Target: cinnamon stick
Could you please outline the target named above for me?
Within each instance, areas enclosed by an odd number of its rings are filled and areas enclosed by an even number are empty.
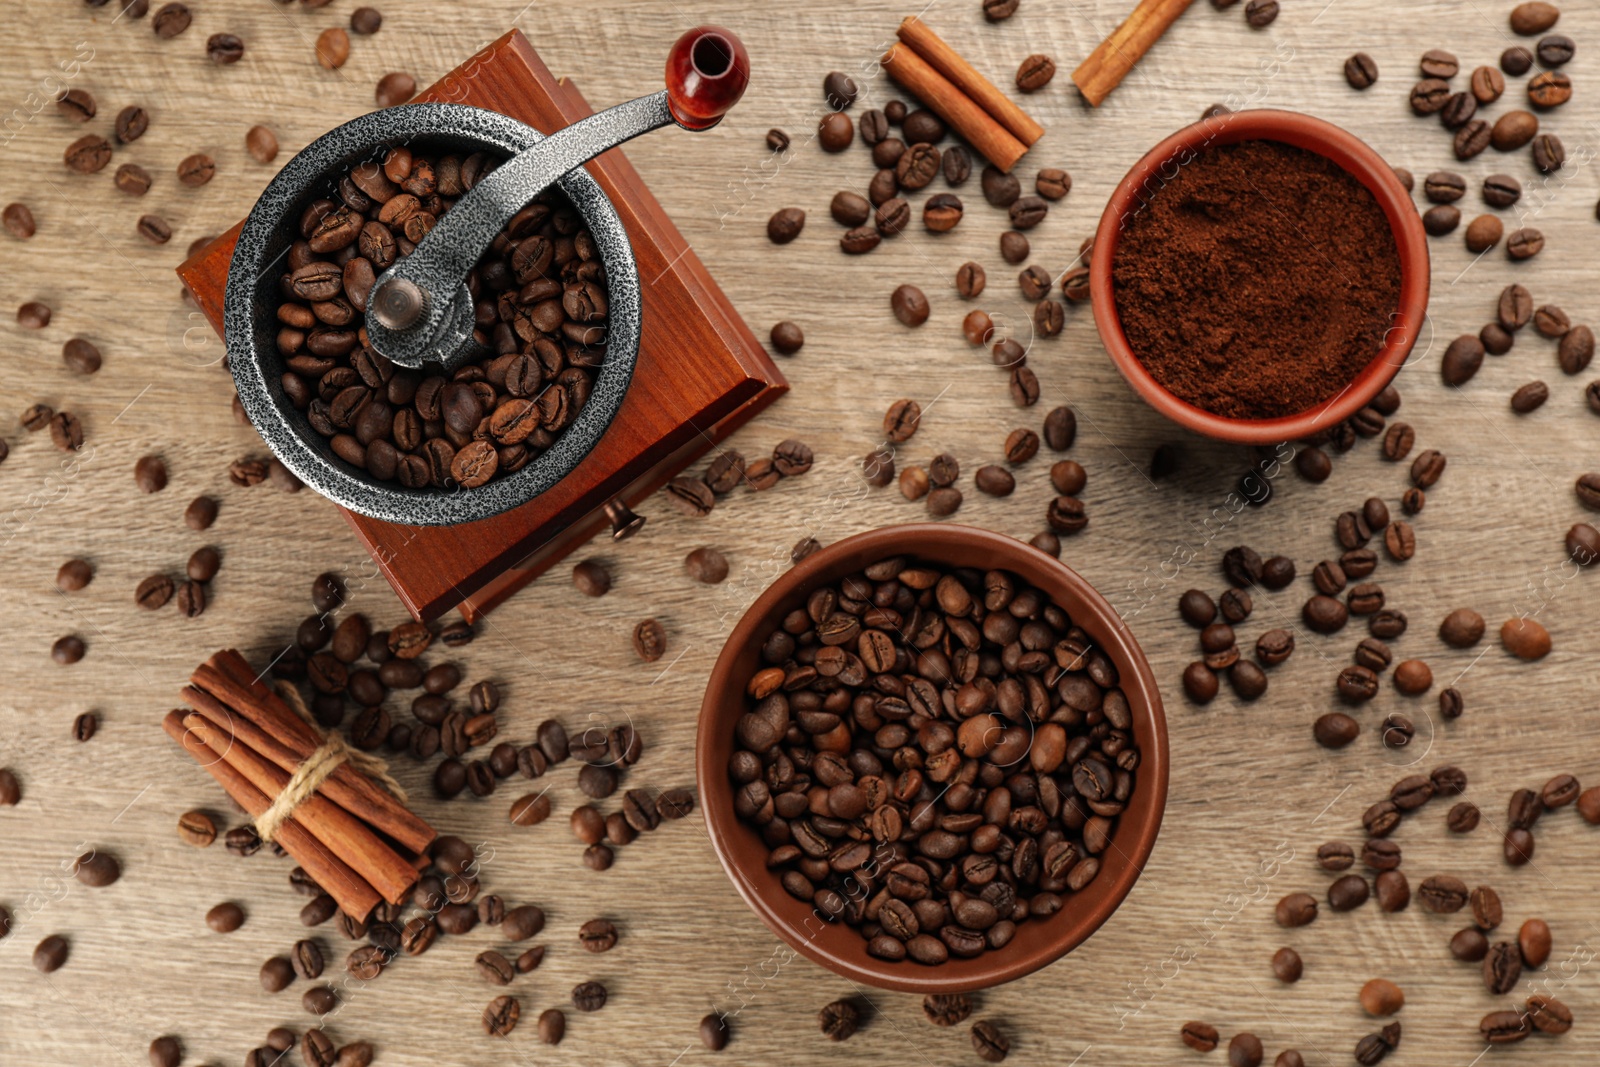
[[[953,127],[988,161],[1003,172],[1009,172],[1028,148],[992,116],[935,69],[910,46],[897,41],[885,54],[882,61],[885,71],[909,92]]]
[[[376,836],[371,829],[325,797],[313,793],[298,805],[294,813],[300,824],[332,852],[340,856],[389,903],[399,903],[406,899],[417,880],[417,871]],[[198,709],[184,718],[185,728],[216,738],[224,760],[267,797],[275,798],[283,791],[292,776],[251,748],[236,731],[230,731],[230,714],[209,696],[191,688],[184,691]]]
[[[935,70],[986,112],[1019,141],[1030,147],[1042,137],[1044,128],[916,16],[904,19],[897,32],[899,39],[913,50]]]
[[[280,826],[279,839],[284,847],[305,870],[337,903],[346,914],[364,919],[381,900],[376,890],[322,844],[292,816]],[[270,807],[270,800],[221,757],[200,734],[184,727],[185,712],[173,710],[163,718],[163,729],[213,777],[233,799],[254,816]]]
[[[290,773],[322,743],[312,726],[290,710],[274,692],[254,680],[247,663],[235,650],[220,652],[196,669],[190,678],[195,687],[210,693],[236,714],[248,719],[281,747],[256,749]],[[414,853],[425,853],[437,832],[385,790],[349,766],[341,765],[323,784],[322,791],[349,813],[387,835]]]
[[[1176,18],[1188,8],[1194,0],[1142,0],[1125,21],[1094,50],[1074,72],[1072,79],[1089,105],[1098,107],[1165,32]]]

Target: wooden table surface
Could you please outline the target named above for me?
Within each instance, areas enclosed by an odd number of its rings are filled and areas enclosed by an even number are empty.
[[[657,88],[667,46],[691,24],[715,20],[743,35],[756,73],[748,97],[719,130],[697,137],[664,130],[627,151],[758,335],[782,318],[802,324],[807,346],[783,365],[794,391],[731,442],[752,457],[791,435],[814,444],[816,469],[759,497],[737,493],[700,521],[651,500],[643,536],[586,553],[613,568],[614,591],[590,601],[559,576],[539,582],[492,615],[457,661],[503,687],[502,735],[528,740],[541,718],[637,724],[646,754],[629,781],[660,787],[691,784],[695,720],[705,678],[732,623],[807,532],[824,541],[924,515],[892,489],[866,490],[857,472],[890,401],[920,398],[924,427],[900,454],[913,462],[950,450],[968,473],[960,521],[1030,537],[1050,499],[1047,452],[1020,470],[1016,495],[997,501],[971,491],[970,471],[998,457],[1007,432],[1066,402],[1077,409],[1091,523],[1063,557],[1120,604],[1153,662],[1167,702],[1173,770],[1164,831],[1132,896],[1092,941],[1048,970],[977,998],[1011,1035],[1013,1063],[1198,1063],[1176,1034],[1193,1017],[1333,1065],[1371,1028],[1355,998],[1363,980],[1383,974],[1407,990],[1400,1064],[1470,1064],[1482,1051],[1476,1021],[1503,1003],[1444,948],[1462,918],[1362,909],[1289,932],[1273,925],[1273,902],[1290,890],[1325,890],[1313,853],[1328,838],[1361,842],[1360,813],[1401,775],[1448,762],[1466,769],[1486,823],[1472,836],[1448,840],[1437,800],[1398,832],[1413,885],[1436,871],[1499,887],[1509,929],[1543,915],[1556,936],[1545,983],[1580,1017],[1572,1033],[1490,1053],[1505,1060],[1577,1063],[1598,1054],[1594,832],[1567,809],[1540,822],[1535,863],[1514,871],[1500,859],[1506,795],[1563,771],[1600,777],[1592,704],[1598,579],[1563,568],[1562,532],[1583,515],[1570,486],[1592,463],[1595,420],[1548,342],[1528,334],[1461,391],[1443,387],[1436,368],[1446,340],[1486,322],[1501,287],[1516,278],[1582,322],[1596,313],[1593,149],[1600,135],[1599,10],[1574,4],[1559,27],[1579,41],[1574,102],[1550,118],[1573,162],[1543,182],[1525,152],[1461,165],[1472,184],[1499,168],[1520,177],[1549,248],[1532,264],[1470,258],[1458,235],[1435,242],[1431,334],[1399,381],[1420,446],[1444,450],[1450,466],[1417,521],[1418,557],[1378,575],[1414,624],[1398,648],[1465,693],[1468,714],[1450,724],[1386,687],[1349,750],[1325,752],[1310,737],[1360,627],[1326,639],[1306,634],[1261,701],[1189,705],[1175,682],[1197,644],[1173,606],[1189,585],[1221,592],[1220,553],[1240,542],[1299,561],[1294,590],[1261,596],[1241,639],[1297,621],[1312,563],[1333,554],[1332,517],[1373,494],[1395,503],[1406,475],[1363,441],[1320,487],[1284,473],[1269,507],[1235,513],[1225,503],[1248,459],[1243,450],[1187,436],[1138,402],[1104,357],[1086,308],[1031,355],[1044,389],[1036,409],[1013,408],[1002,376],[961,340],[953,270],[970,257],[990,268],[983,307],[1019,322],[1027,313],[995,248],[1005,219],[967,185],[968,216],[952,235],[909,234],[861,260],[841,259],[826,204],[836,188],[863,189],[872,170],[864,150],[827,157],[809,142],[826,70],[861,72],[870,101],[899,95],[871,66],[908,8],[868,2],[397,3],[338,73],[313,63],[313,39],[354,7],[197,0],[194,26],[175,41],[72,0],[8,3],[0,201],[26,200],[40,223],[31,243],[0,235],[0,307],[42,299],[56,314],[43,332],[4,323],[0,392],[12,413],[40,401],[81,416],[88,444],[71,461],[10,421],[0,491],[4,519],[0,757],[23,780],[24,802],[0,813],[0,899],[17,917],[0,950],[0,1063],[140,1062],[156,1034],[181,1034],[189,1063],[239,1063],[272,1025],[308,1026],[297,992],[262,993],[256,968],[304,934],[282,860],[187,848],[173,830],[179,812],[201,806],[238,825],[219,791],[157,728],[189,670],[216,648],[236,646],[261,663],[293,634],[317,572],[344,573],[355,609],[388,627],[403,615],[330,505],[314,495],[231,487],[228,462],[264,449],[232,416],[219,342],[182,301],[172,271],[189,242],[243,215],[271,173],[243,151],[250,124],[272,125],[287,156],[326,129],[371,107],[378,76],[407,69],[424,85],[513,24],[599,106]],[[515,780],[487,800],[432,801],[424,768],[402,757],[395,770],[436,825],[491,848],[485,889],[547,908],[547,962],[515,983],[525,1022],[508,1041],[483,1037],[478,1017],[492,994],[470,965],[492,933],[450,940],[350,994],[330,1028],[339,1041],[372,1040],[383,1063],[704,1062],[695,1023],[713,1007],[734,1014],[728,1063],[975,1063],[965,1033],[932,1029],[913,997],[855,988],[789,953],[743,905],[716,864],[699,813],[625,849],[610,872],[584,870],[564,816],[579,800],[570,766],[549,778],[559,817],[518,832],[505,819]],[[1025,0],[1013,21],[987,26],[975,0],[939,0],[925,18],[1002,85],[1031,52],[1052,54],[1063,72],[1026,105],[1049,129],[1019,168],[1067,167],[1075,188],[1032,236],[1035,261],[1058,273],[1068,267],[1117,179],[1148,145],[1215,102],[1300,109],[1341,123],[1418,176],[1455,163],[1438,124],[1410,116],[1404,97],[1423,49],[1450,47],[1470,70],[1508,47],[1507,0],[1291,0],[1268,32],[1198,2],[1098,113],[1082,107],[1066,75],[1128,10],[1130,0]],[[157,176],[142,202],[62,167],[62,149],[82,132],[47,103],[66,84],[98,98],[97,133],[129,102],[151,112],[150,133],[114,155]],[[1516,663],[1493,642],[1456,652],[1434,637],[1439,618],[1461,604],[1499,621],[1536,612],[1556,644],[1542,665]],[[224,559],[203,618],[136,609],[133,587],[211,542]],[[539,1047],[531,1020],[589,977],[612,988],[602,1014],[572,1017],[565,1045]],[[843,994],[871,1003],[863,1032],[840,1048],[818,1034],[815,1010]],[[125,875],[103,890],[62,879],[62,868],[90,845],[119,855]],[[927,290],[933,317],[917,331],[894,322],[887,296],[902,281]],[[725,551],[734,570],[720,588],[692,583],[681,560],[700,544]],[[617,920],[623,939],[609,955],[589,956],[574,943],[577,925],[599,915]],[[1391,709],[1415,716],[1420,739],[1400,756],[1381,749],[1376,724]],[[653,666],[635,659],[628,635],[646,615],[664,622],[669,654]],[[98,343],[106,365],[91,379],[64,370],[59,348],[73,334]],[[769,246],[764,221],[788,204],[806,208],[810,225],[793,246]],[[1377,57],[1383,79],[1366,95],[1348,90],[1339,68],[1357,47]],[[71,938],[71,960],[49,977],[30,966],[31,947],[51,932]],[[217,179],[198,191],[179,186],[173,168],[195,150],[217,158]],[[166,458],[172,484],[152,497],[137,491],[131,468],[147,452]],[[237,934],[211,934],[202,916],[221,900],[241,901],[250,917]],[[52,576],[71,555],[93,561],[93,585],[63,597]],[[1506,397],[1536,377],[1553,387],[1543,410],[1515,417]],[[243,62],[214,68],[204,38],[226,30],[246,40]],[[1279,987],[1268,962],[1283,943],[1305,956],[1305,980]],[[221,499],[217,525],[195,535],[180,516],[199,492]],[[70,669],[51,663],[50,644],[66,632],[85,636],[89,655]],[[152,248],[133,229],[147,210],[172,221],[173,243]],[[1179,472],[1156,483],[1144,471],[1158,443],[1178,446]],[[793,157],[777,168],[762,139],[772,125],[795,135]],[[101,732],[81,746],[68,733],[80,712],[98,712]],[[327,926],[317,931],[336,976],[348,946]]]

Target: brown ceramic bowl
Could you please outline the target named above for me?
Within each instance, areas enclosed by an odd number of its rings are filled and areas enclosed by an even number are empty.
[[[731,633],[711,675],[700,715],[696,751],[698,788],[708,830],[718,858],[744,900],[774,932],[803,956],[848,979],[878,987],[915,993],[972,991],[1014,980],[1049,964],[1082,943],[1111,916],[1135,883],[1153,847],[1163,815],[1168,785],[1168,752],[1165,719],[1156,683],[1144,654],[1113,608],[1087,581],[1059,561],[1018,540],[985,530],[948,524],[915,524],[871,530],[818,551],[785,573],[755,601]],[[1135,790],[1118,823],[1098,876],[1080,893],[1067,895],[1063,909],[1046,919],[1029,919],[1005,948],[931,967],[911,962],[889,962],[870,956],[860,935],[848,924],[820,922],[812,906],[791,897],[765,863],[768,850],[755,829],[737,819],[727,767],[735,744],[735,721],[747,708],[745,684],[758,667],[759,643],[816,587],[837,580],[874,562],[896,554],[954,566],[1007,569],[1046,593],[1113,658],[1132,712],[1134,736],[1142,755]]]
[[[1090,271],[1091,299],[1098,332],[1115,366],[1139,395],[1157,411],[1186,428],[1219,439],[1246,444],[1270,444],[1310,437],[1349,418],[1371,401],[1406,364],[1426,317],[1430,284],[1430,261],[1426,234],[1411,196],[1378,152],[1342,128],[1297,112],[1262,109],[1227,114],[1181,129],[1156,145],[1129,171],[1110,198],[1096,231]],[[1270,139],[1327,157],[1363,184],[1373,195],[1385,215],[1395,241],[1401,265],[1401,290],[1383,346],[1342,392],[1304,412],[1271,419],[1237,419],[1215,414],[1175,396],[1145,368],[1122,331],[1113,289],[1112,270],[1120,235],[1126,220],[1153,183],[1159,188],[1161,172],[1181,164],[1205,146]]]

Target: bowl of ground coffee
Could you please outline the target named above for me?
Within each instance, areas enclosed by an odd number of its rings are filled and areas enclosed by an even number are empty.
[[[1257,110],[1212,116],[1163,140],[1133,167],[1112,196],[1097,230],[1091,267],[1091,292],[1097,328],[1114,363],[1137,392],[1158,411],[1197,433],[1241,443],[1266,444],[1311,436],[1354,415],[1390,382],[1408,358],[1424,321],[1429,291],[1429,259],[1424,230],[1409,194],[1387,163],[1362,141],[1332,124],[1291,111]]]
[[[739,893],[763,921],[796,952],[853,981],[921,994],[969,991],[1016,979],[1056,960],[1092,935],[1122,903],[1147,861],[1159,829],[1167,793],[1167,738],[1161,699],[1147,660],[1121,618],[1086,580],[1051,556],[996,532],[943,524],[913,524],[862,533],[808,556],[760,595],[733,630],[714,668],[701,710],[696,749],[698,787],[713,847]]]

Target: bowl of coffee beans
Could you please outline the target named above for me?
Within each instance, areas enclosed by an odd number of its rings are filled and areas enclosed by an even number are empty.
[[[1101,339],[1118,370],[1148,404],[1180,425],[1215,438],[1252,445],[1315,437],[1358,414],[1394,377],[1411,355],[1425,319],[1429,290],[1429,256],[1425,231],[1409,192],[1391,167],[1370,147],[1338,126],[1301,114],[1274,109],[1215,114],[1162,140],[1129,171],[1109,201],[1095,235],[1090,272],[1092,305]]]
[[[1101,927],[1130,891],[1155,844],[1167,793],[1167,736],[1161,700],[1147,659],[1111,605],[1070,567],[1022,542],[990,531],[942,524],[912,524],[866,532],[811,554],[764,591],[733,630],[710,676],[696,739],[698,785],[714,850],[739,893],[765,923],[800,954],[853,981],[915,993],[970,991],[1014,980],[1059,959]]]

